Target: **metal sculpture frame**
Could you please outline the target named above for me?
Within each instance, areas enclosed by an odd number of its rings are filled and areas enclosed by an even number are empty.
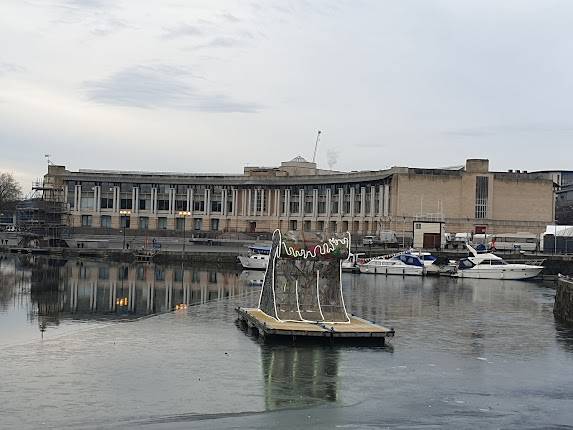
[[[351,242],[350,233],[332,235],[327,239],[325,235],[299,232],[287,232],[284,236],[278,228],[273,234],[269,262],[265,274],[257,308],[279,322],[294,322],[340,324],[350,324],[350,318],[346,310],[342,290],[342,261],[348,258]]]

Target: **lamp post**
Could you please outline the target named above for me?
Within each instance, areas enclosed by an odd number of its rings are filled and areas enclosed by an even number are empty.
[[[184,211],[179,211],[178,214],[183,220],[183,236],[182,255],[183,259],[185,256],[185,242],[186,238],[185,234],[186,230],[186,217],[190,216],[192,212]]]
[[[122,249],[125,250],[126,242],[126,231],[127,219],[126,217],[130,215],[132,211],[126,210],[120,210],[119,212],[120,216],[121,224],[123,228],[123,244]]]

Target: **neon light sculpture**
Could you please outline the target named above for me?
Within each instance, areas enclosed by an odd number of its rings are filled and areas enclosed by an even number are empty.
[[[343,323],[349,323],[350,319],[346,310],[342,293],[341,276],[341,262],[348,258],[350,247],[350,234],[334,235],[328,238],[322,235],[298,232],[288,232],[283,235],[278,229],[273,233],[269,264],[266,271],[260,296],[258,308],[271,317],[284,322]]]

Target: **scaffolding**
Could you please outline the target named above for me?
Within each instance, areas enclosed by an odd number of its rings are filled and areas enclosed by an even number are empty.
[[[64,186],[56,183],[48,179],[49,180],[38,180],[33,183],[31,197],[19,203],[16,208],[16,223],[20,231],[28,233],[31,237],[35,238],[38,242],[51,247],[63,245],[63,239],[67,234],[67,219],[68,215],[67,206],[64,199]]]

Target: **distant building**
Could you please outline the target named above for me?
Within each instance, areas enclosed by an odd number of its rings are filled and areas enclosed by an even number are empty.
[[[532,172],[533,175],[550,179],[556,184],[555,214],[556,213],[555,219],[557,224],[562,225],[569,225],[573,224],[573,171],[569,170],[556,170],[552,171],[542,171]]]
[[[97,170],[68,171],[64,166],[50,165],[43,186],[68,205],[70,227],[94,232],[118,229],[123,225],[132,230],[153,231],[155,235],[171,231],[220,232],[270,232],[275,229],[311,231],[349,231],[355,235],[378,234],[382,231],[413,232],[414,221],[442,221],[447,232],[524,232],[541,233],[554,219],[554,187],[550,178],[523,172],[492,172],[486,159],[468,159],[464,167],[440,169],[397,167],[374,171],[339,172],[318,169],[315,163],[297,157],[276,167],[245,167],[243,175],[169,173]]]

